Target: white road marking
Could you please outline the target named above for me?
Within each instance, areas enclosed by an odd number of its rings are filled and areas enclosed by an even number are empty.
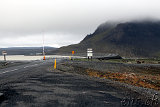
[[[23,67],[26,68],[30,66],[28,66]]]
[[[25,68],[32,67],[37,65],[39,64],[35,64],[33,65],[23,67]]]
[[[88,92],[82,92],[84,94]]]
[[[4,74],[5,73],[15,71],[19,69],[13,69],[13,70],[1,72],[0,74]]]
[[[101,93],[105,93],[105,91],[98,91]]]
[[[105,101],[103,102],[109,104],[109,102]]]
[[[5,73],[15,71],[19,69],[13,69],[13,70],[1,72],[0,75]],[[37,65],[39,64],[35,64],[33,65],[22,67],[25,68],[32,67]]]
[[[14,69],[10,71],[15,71],[19,69]]]
[[[4,73],[11,72],[9,71],[4,71],[6,72],[2,72],[2,75]]]

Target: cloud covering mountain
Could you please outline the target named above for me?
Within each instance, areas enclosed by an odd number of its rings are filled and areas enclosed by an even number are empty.
[[[17,46],[37,46],[41,45],[43,32],[45,35],[45,41],[46,45],[58,47],[71,44],[73,43],[77,43],[84,38],[86,34],[94,31],[99,24],[107,20],[121,21],[121,22],[135,19],[152,18],[156,19],[160,19],[160,13],[159,15],[160,5],[160,1],[156,0],[122,0],[120,1],[116,0],[2,0],[0,3],[0,39],[1,37],[0,47]]]
[[[59,51],[61,53],[69,53],[73,50],[77,53],[86,53],[87,48],[93,48],[94,52],[94,56],[95,55],[98,53],[102,53],[107,54],[111,53],[114,54],[118,54],[122,56],[129,57],[155,57],[160,56],[160,22],[154,21],[144,21],[140,22],[138,21],[136,22],[116,23],[107,22],[102,24],[97,28],[93,34],[88,35],[78,44],[68,46],[60,48]]]

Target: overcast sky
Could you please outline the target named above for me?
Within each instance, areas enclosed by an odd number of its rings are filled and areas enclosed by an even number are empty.
[[[136,19],[151,18],[160,19],[160,0],[0,0],[0,47],[26,46],[42,46],[42,36],[44,33],[45,41],[45,45],[48,46],[58,47],[71,44],[77,43],[81,41],[86,35],[94,32],[98,25],[104,22],[111,20],[121,20],[126,21]]]

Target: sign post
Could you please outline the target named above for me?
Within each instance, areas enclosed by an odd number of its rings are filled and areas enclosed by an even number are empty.
[[[88,48],[87,50],[87,54],[88,60],[91,59],[92,61],[93,52],[92,48]]]
[[[7,53],[6,51],[2,51],[2,55],[4,55],[4,61],[6,61],[6,57]]]
[[[72,56],[74,55],[75,51],[72,51]],[[72,60],[73,57],[70,59]]]

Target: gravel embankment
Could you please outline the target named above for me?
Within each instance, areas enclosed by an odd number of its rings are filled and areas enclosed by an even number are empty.
[[[123,72],[121,73],[126,72],[138,72],[140,68],[141,69],[153,67],[158,69],[159,71],[160,69],[160,64],[131,64],[115,63],[109,62],[93,61],[73,61],[65,60],[64,63],[70,65],[77,66],[79,67],[92,69],[105,72]]]
[[[136,67],[141,67],[139,68],[143,67],[142,68],[146,66],[152,66],[150,65],[133,65],[129,64],[115,63],[102,62],[86,61],[73,61],[65,60],[65,61],[59,64],[58,67],[59,70],[66,72],[78,73],[79,74],[86,75],[85,71],[84,73],[83,71],[89,68],[89,69],[98,70],[100,72],[127,72],[125,71],[133,72]],[[155,94],[157,94],[158,98],[160,98],[160,91],[155,90],[141,87],[139,87],[127,84],[118,82],[119,81],[114,81],[106,79],[100,79],[104,81],[109,81],[113,84],[112,85],[126,89],[133,91],[145,97],[145,98],[147,97],[151,97]],[[160,65],[156,65],[156,67],[160,67]],[[160,102],[160,99],[159,100]]]

